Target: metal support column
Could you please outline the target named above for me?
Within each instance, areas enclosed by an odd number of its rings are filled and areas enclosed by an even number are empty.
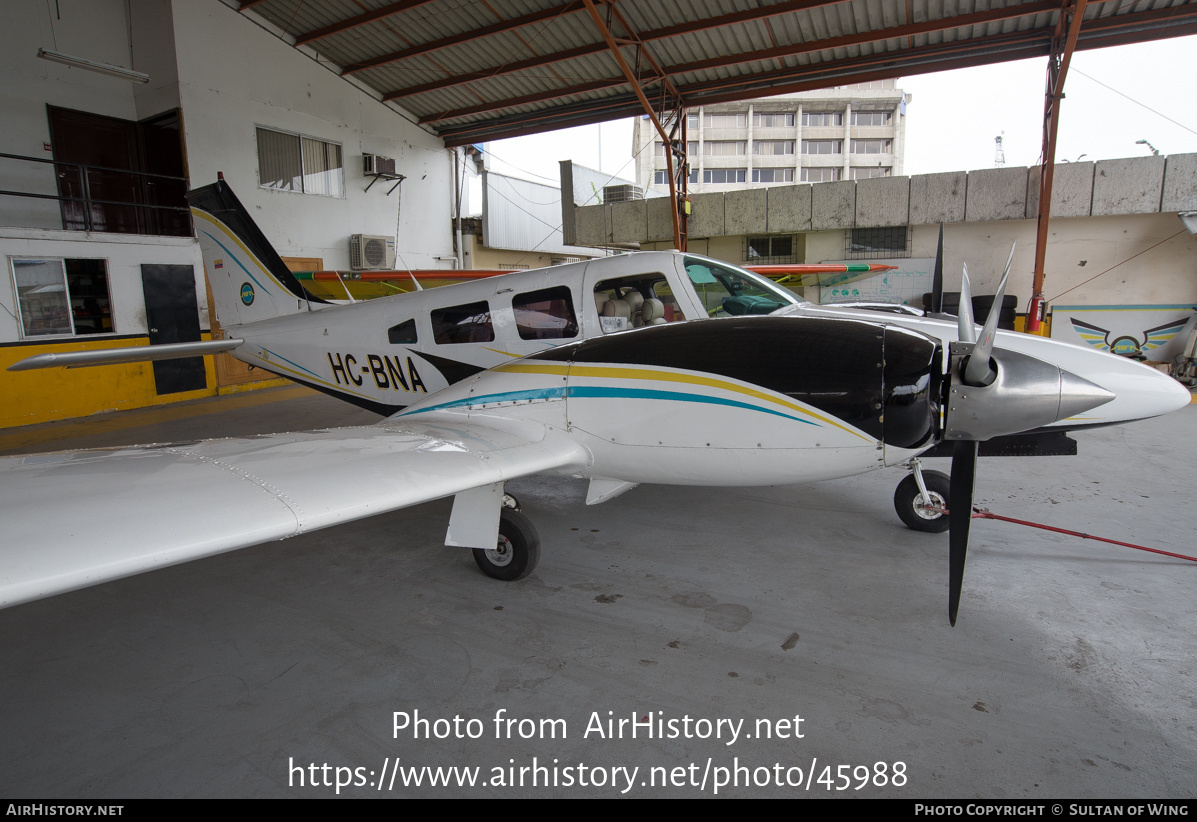
[[[1053,185],[1054,163],[1060,104],[1064,97],[1063,89],[1071,57],[1075,47],[1083,19],[1087,0],[1064,0],[1053,35],[1047,70],[1043,133],[1042,163],[1038,210],[1034,271],[1031,300],[1027,320],[1027,331],[1038,334],[1043,301],[1044,270]]]

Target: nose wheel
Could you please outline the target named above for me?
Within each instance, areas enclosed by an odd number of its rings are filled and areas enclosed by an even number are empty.
[[[900,482],[895,492],[894,502],[896,511],[903,523],[913,530],[932,533],[942,533],[949,529],[950,520],[946,512],[950,504],[950,476],[938,471],[923,471],[917,463],[912,468],[911,473]]]
[[[495,549],[473,549],[473,556],[480,569],[489,577],[504,581],[515,581],[525,578],[535,570],[540,556],[540,538],[529,518],[514,508],[504,507],[501,511],[497,545]]]

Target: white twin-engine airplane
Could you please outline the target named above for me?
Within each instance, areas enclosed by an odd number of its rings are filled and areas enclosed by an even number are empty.
[[[912,469],[895,494],[899,514],[909,526],[932,532],[950,528],[949,619],[955,625],[964,568],[976,460],[980,442],[1011,442],[1024,454],[1058,448],[1064,431],[1156,416],[1187,405],[1189,392],[1165,375],[1121,357],[1033,336],[995,331],[996,313],[978,330],[964,294],[959,321],[912,313],[811,305],[766,279],[725,263],[677,252],[646,252],[506,275],[348,305],[330,305],[307,296],[222,180],[189,195],[217,312],[231,340],[35,358],[12,368],[91,365],[230,350],[237,358],[389,416],[376,426],[0,459],[0,512],[8,543],[0,552],[0,607],[453,495],[446,545],[471,548],[482,571],[499,580],[518,580],[533,572],[540,552],[537,531],[503,491],[506,481],[537,473],[589,479],[588,505],[611,499],[640,483],[739,486],[797,483],[848,476],[900,463]],[[952,451],[952,476],[922,471],[917,458],[937,445]]]

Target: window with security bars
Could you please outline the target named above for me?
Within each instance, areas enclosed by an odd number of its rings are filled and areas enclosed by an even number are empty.
[[[910,257],[909,229],[906,225],[891,227],[863,228],[852,228],[846,235],[845,259],[872,259],[892,257]]]
[[[773,236],[749,237],[745,238],[744,251],[744,259],[747,263],[756,264],[770,264],[797,263],[797,244],[795,235],[775,235]]]
[[[257,127],[257,140],[260,187],[336,197],[344,197],[344,183],[342,147],[338,144],[310,137]]]

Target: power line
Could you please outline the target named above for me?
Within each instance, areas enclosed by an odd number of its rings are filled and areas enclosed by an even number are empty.
[[[1090,80],[1119,95],[1131,102],[1182,128],[1191,133],[1197,135],[1197,131],[1162,113],[1097,79],[1074,67],[1071,70]]]

